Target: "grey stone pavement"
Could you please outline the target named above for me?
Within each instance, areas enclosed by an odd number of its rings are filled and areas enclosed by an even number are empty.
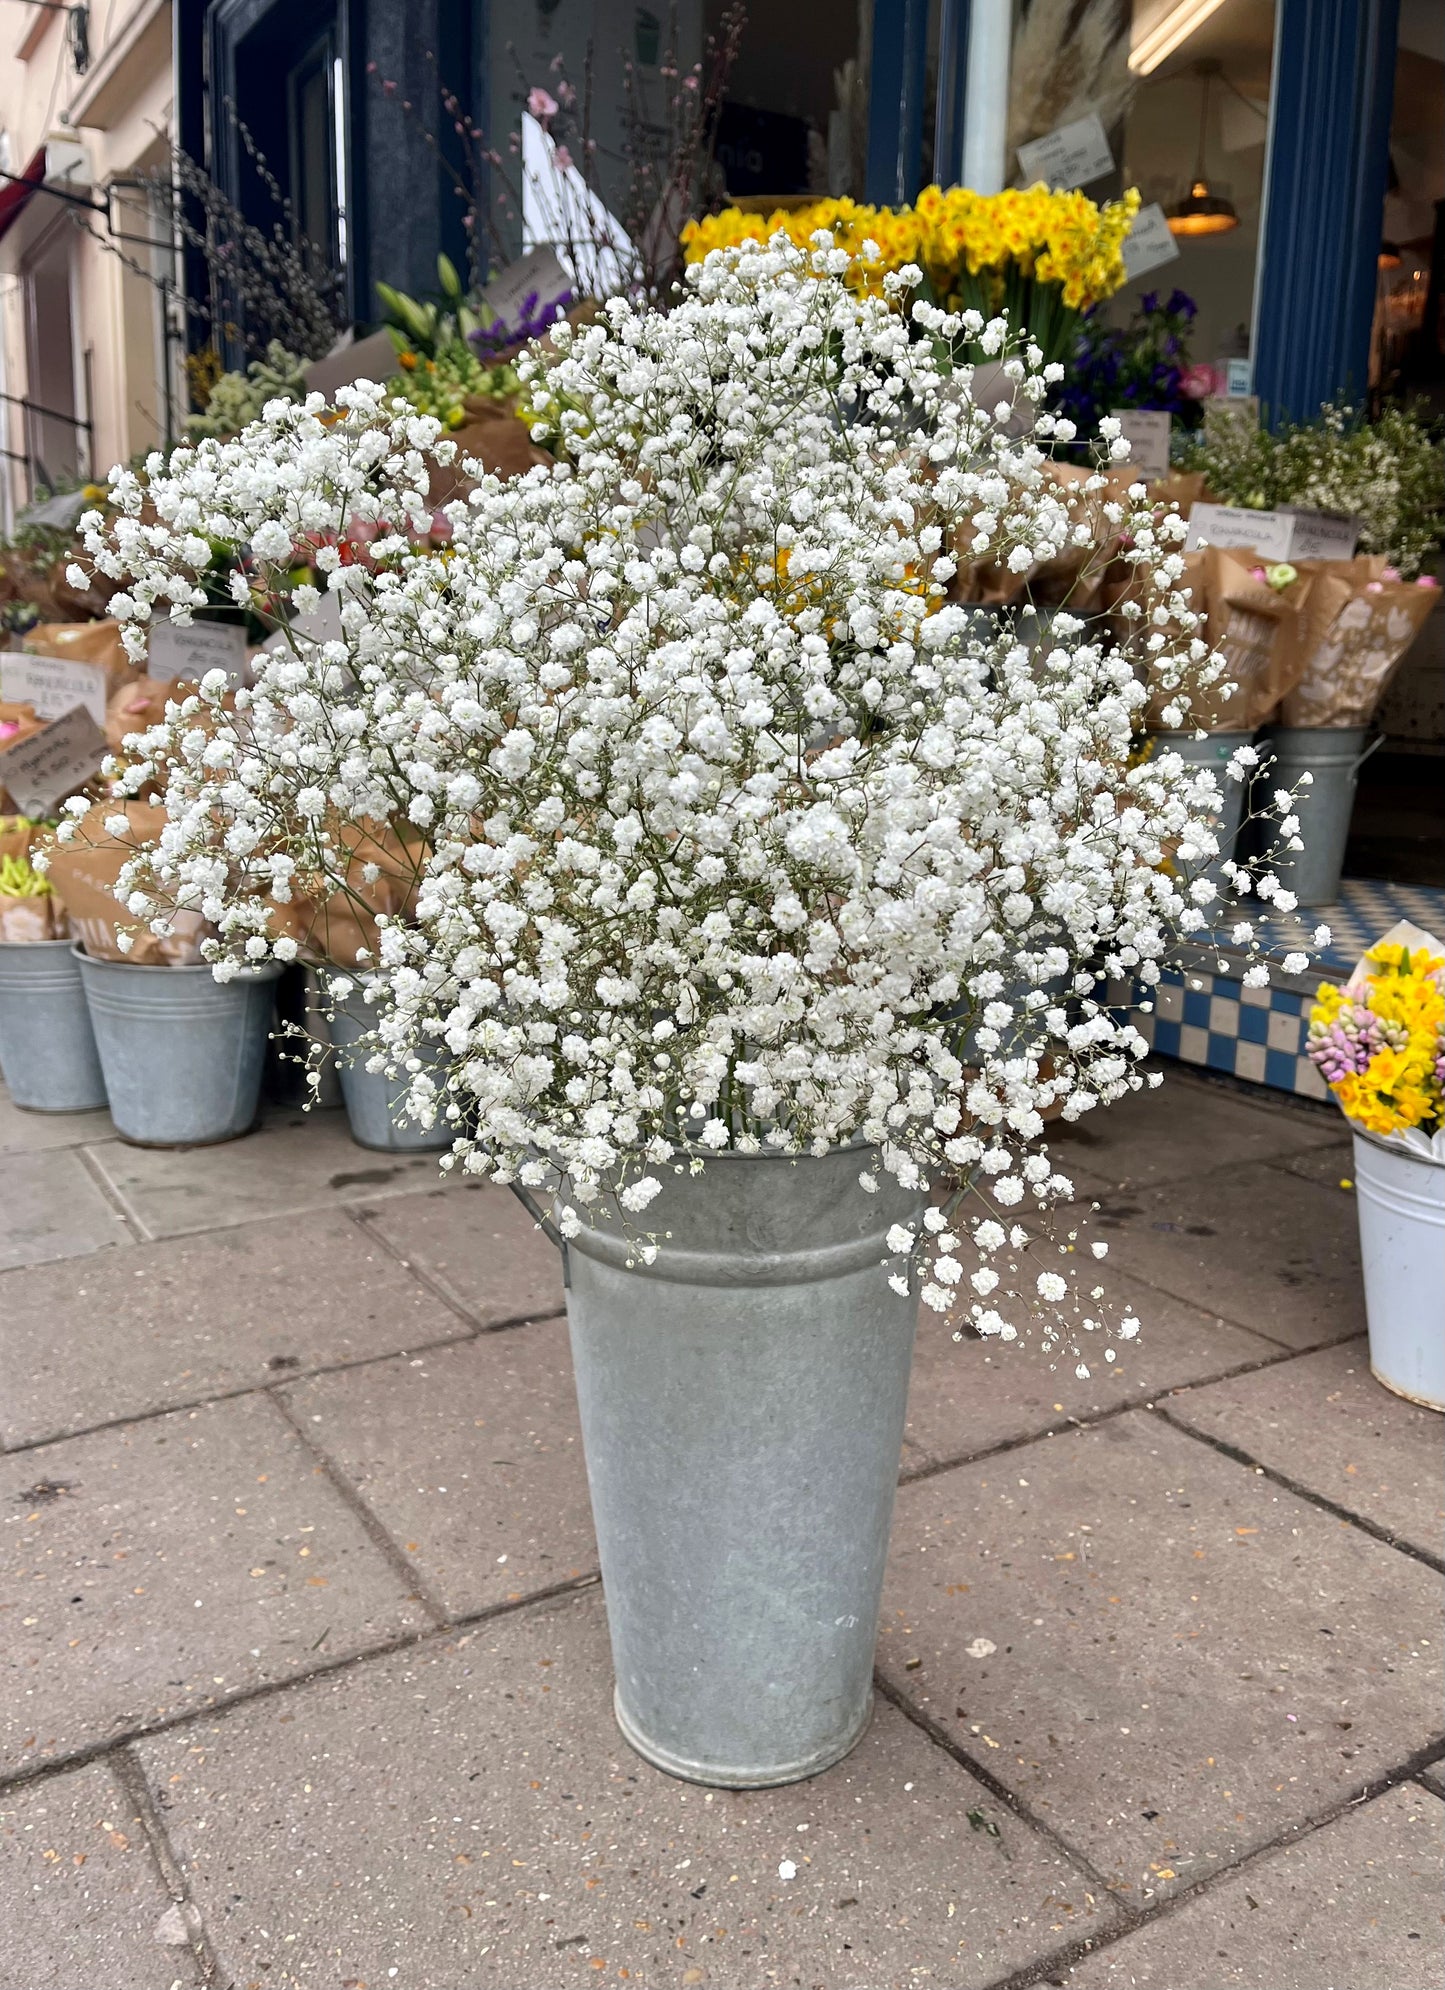
[[[1180,1073],[1063,1143],[1113,1247],[1103,1276],[1145,1323],[1116,1369],[1083,1383],[1022,1351],[956,1343],[931,1316],[921,1326],[870,1732],[849,1760],[815,1781],[774,1792],[706,1793],[634,1759],[610,1720],[610,1673],[555,1256],[505,1192],[437,1182],[432,1165],[358,1150],[338,1114],[272,1111],[260,1132],[227,1147],[165,1154],[120,1145],[103,1115],[43,1119],[0,1104],[0,1990],[563,1990],[576,1984],[873,1990],[933,1983],[969,1990],[1433,1990],[1442,1982],[1442,1427],[1382,1389],[1368,1375],[1347,1141],[1330,1111]]]

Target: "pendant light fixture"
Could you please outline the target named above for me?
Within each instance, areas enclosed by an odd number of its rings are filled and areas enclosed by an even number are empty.
[[[1220,234],[1239,226],[1239,217],[1233,203],[1226,197],[1211,191],[1205,172],[1205,156],[1211,81],[1220,71],[1218,63],[1201,61],[1195,69],[1201,80],[1201,107],[1197,161],[1188,193],[1166,211],[1167,226],[1175,236],[1193,237]]]

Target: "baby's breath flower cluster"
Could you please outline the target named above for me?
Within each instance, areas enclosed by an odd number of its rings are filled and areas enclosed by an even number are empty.
[[[1018,1305],[1043,1315],[1048,1349],[1107,1337],[1096,1293],[1062,1277],[1085,1256],[1039,1240],[1024,1219],[1073,1196],[1043,1145],[1046,1112],[1075,1120],[1142,1084],[1143,1037],[1104,1000],[1107,976],[1156,982],[1169,946],[1206,922],[1214,778],[1168,753],[1130,755],[1146,660],[1156,681],[1200,670],[1206,651],[1178,585],[1183,523],[1091,483],[1092,520],[1047,465],[1070,425],[1037,411],[1057,370],[1009,341],[1007,323],[857,292],[848,254],[823,237],[717,251],[695,266],[667,316],[613,298],[593,325],[559,328],[519,368],[560,460],[506,484],[479,475],[440,550],[414,546],[437,427],[365,384],[344,393],[340,412],[277,403],[235,444],[203,443],[151,468],[144,516],[139,483],[116,476],[117,527],[88,527],[96,566],[129,584],[113,605],[138,648],[151,613],[200,605],[194,574],[215,538],[249,543],[259,578],[350,516],[391,520],[368,568],[330,564],[342,632],[259,657],[256,687],[227,701],[217,677],[132,743],[131,791],[164,788],[167,831],[128,865],[120,887],[138,920],[193,908],[214,924],[217,971],[297,951],[296,901],[355,884],[353,827],[403,833],[420,852],[414,910],[388,921],[362,977],[375,1007],[375,1054],[412,1074],[411,1112],[458,1129],[447,1164],[532,1187],[563,1177],[564,1231],[619,1204],[637,1233],[664,1171],[720,1151],[818,1153],[859,1141],[865,1186],[883,1169],[930,1202],[927,1224],[898,1227],[889,1248],[915,1254],[925,1300],[1013,1339]],[[1064,613],[1046,635],[951,599],[960,554],[1023,571],[1093,542],[1102,526],[1135,569],[1130,644],[1109,647]],[[969,341],[1004,363],[1014,391],[989,410],[941,356]]]

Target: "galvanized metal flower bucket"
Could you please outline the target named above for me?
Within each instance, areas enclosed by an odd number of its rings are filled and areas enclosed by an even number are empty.
[[[265,963],[241,971],[231,981],[217,983],[209,966],[149,966],[91,957],[75,947],[116,1132],[134,1144],[153,1146],[203,1145],[231,1139],[249,1131],[255,1120],[279,963]]]
[[[408,1082],[403,1076],[393,1078],[365,1069],[370,1050],[362,1042],[369,1033],[373,1014],[360,999],[337,1005],[330,1019],[330,1039],[336,1051],[339,1080],[353,1141],[369,1150],[401,1152],[438,1152],[451,1148],[457,1129],[442,1116],[430,1129],[404,1116]],[[447,1051],[439,1046],[435,1055],[424,1061],[439,1073],[449,1060]]]
[[[874,1646],[906,1406],[917,1300],[889,1288],[885,1236],[892,1223],[917,1219],[917,1200],[880,1171],[866,1147],[813,1158],[717,1154],[700,1174],[670,1174],[642,1221],[662,1242],[655,1264],[644,1266],[615,1223],[598,1222],[569,1243],[569,1326],[616,1673],[615,1712],[624,1736],[645,1759],[679,1777],[729,1788],[783,1784],[827,1769],[859,1740],[871,1715]],[[858,1174],[871,1163],[880,1186],[865,1193]]]
[[[100,1109],[106,1105],[106,1090],[80,975],[69,939],[0,943],[0,1064],[14,1104],[29,1110],[58,1113]]]

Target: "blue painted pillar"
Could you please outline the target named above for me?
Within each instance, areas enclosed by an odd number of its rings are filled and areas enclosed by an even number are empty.
[[[1325,400],[1362,399],[1366,390],[1393,92],[1399,0],[1279,0],[1268,167],[1255,322],[1254,387],[1270,420],[1311,418]]]
[[[926,87],[928,0],[875,0],[871,62],[865,197],[870,204],[894,206],[908,203],[918,191],[921,167],[923,105]]]
[[[959,184],[962,178],[964,114],[965,110],[971,0],[940,0],[934,147],[934,179],[944,188]]]

